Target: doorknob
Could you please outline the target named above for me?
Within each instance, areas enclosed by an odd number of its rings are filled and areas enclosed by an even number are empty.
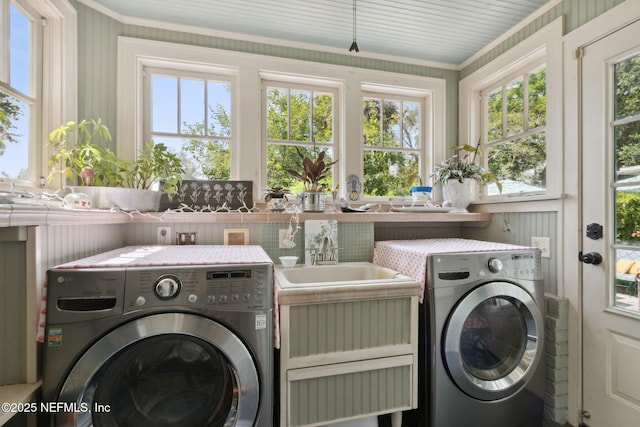
[[[603,259],[602,260],[602,256],[599,253],[595,252],[590,252],[586,254],[583,254],[583,252],[579,252],[579,260],[582,262],[586,264],[590,264],[597,265],[601,263]]]

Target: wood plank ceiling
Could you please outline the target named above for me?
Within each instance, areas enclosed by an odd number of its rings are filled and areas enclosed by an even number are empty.
[[[385,55],[457,65],[461,63],[549,1],[545,0],[356,0],[356,40],[362,53]],[[156,21],[156,25],[167,23],[193,26],[225,33],[226,37],[246,39],[257,36],[259,41],[293,43],[342,50],[347,53],[353,38],[353,0],[83,0],[79,0],[87,5],[98,4],[130,23],[145,20]]]

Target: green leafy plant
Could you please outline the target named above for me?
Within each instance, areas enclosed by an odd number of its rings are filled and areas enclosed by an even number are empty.
[[[120,161],[113,151],[94,142],[94,140],[100,140],[104,143],[111,141],[111,135],[107,126],[99,119],[92,119],[79,122],[70,121],[51,131],[49,135],[50,145],[55,151],[49,160],[48,164],[51,169],[47,181],[51,182],[56,175],[63,174],[67,179],[82,178],[90,178],[80,180],[81,185],[110,186],[122,186],[122,178],[119,173]],[[89,171],[88,167],[93,171],[93,177],[79,176]]]
[[[149,189],[154,182],[162,181],[161,190],[171,195],[176,193],[184,172],[180,159],[163,144],[148,142],[133,162],[118,158],[112,150],[93,142],[97,139],[106,142],[111,141],[111,135],[106,125],[99,118],[78,122],[70,121],[54,130],[49,134],[50,144],[55,152],[49,160],[50,171],[47,182],[51,182],[56,175],[62,174],[69,179],[76,179],[83,185],[138,188],[136,189]]]
[[[479,145],[473,146],[469,144],[464,144],[454,148],[455,154],[435,167],[434,172],[430,175],[433,179],[434,183],[441,183],[445,185],[450,180],[454,179],[462,183],[465,178],[473,179],[482,184],[494,182],[497,186],[500,192],[502,191],[502,184],[490,171],[486,171],[482,166],[476,163],[476,159],[481,156]]]
[[[305,192],[321,192],[326,185],[320,182],[326,178],[331,166],[339,162],[337,160],[327,163],[324,161],[326,154],[324,150],[319,152],[315,160],[313,160],[308,157],[297,147],[296,148],[300,161],[298,164],[299,171],[288,169],[287,172],[294,178],[303,182]]]

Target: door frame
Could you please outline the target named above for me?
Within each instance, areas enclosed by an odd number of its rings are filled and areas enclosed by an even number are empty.
[[[584,236],[584,226],[582,216],[582,132],[580,56],[582,48],[598,41],[619,29],[637,20],[640,15],[640,2],[626,1],[590,21],[563,37],[564,113],[564,182],[565,196],[561,213],[562,226],[565,231],[562,241],[562,263],[564,267],[559,287],[562,287],[562,293],[569,301],[569,330],[578,332],[569,334],[569,365],[568,422],[577,427],[582,421],[583,380],[582,382],[583,359],[582,266],[578,259],[578,254],[582,247]]]

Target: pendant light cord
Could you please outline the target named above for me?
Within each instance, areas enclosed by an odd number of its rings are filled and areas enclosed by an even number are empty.
[[[359,50],[356,39],[356,0],[353,0],[353,41],[349,49],[349,52],[356,51],[354,52],[359,52]]]

